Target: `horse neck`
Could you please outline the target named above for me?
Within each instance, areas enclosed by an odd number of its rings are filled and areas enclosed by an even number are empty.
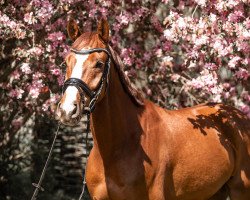
[[[128,153],[132,151],[136,148],[136,144],[138,144],[139,138],[140,128],[140,124],[138,118],[142,108],[139,107],[134,104],[128,94],[124,90],[118,75],[113,66],[111,68],[109,84],[105,95],[101,101],[97,103],[95,110],[92,115],[92,123],[91,125],[94,143],[94,147],[99,151],[103,159],[108,159],[114,156],[114,152],[118,153],[125,150],[123,149],[128,149]]]

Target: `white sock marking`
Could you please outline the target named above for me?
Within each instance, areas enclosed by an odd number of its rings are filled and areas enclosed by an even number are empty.
[[[65,100],[61,106],[62,108],[66,113],[67,114],[73,110],[75,108],[74,103],[75,101],[76,103],[76,99],[78,91],[76,87],[72,86],[70,86],[66,89],[65,93],[66,97],[65,96]],[[77,78],[81,79],[82,77],[83,68],[83,64],[87,59],[89,55],[80,55],[76,54],[75,56],[76,60],[76,63],[73,69],[71,76],[71,78]]]

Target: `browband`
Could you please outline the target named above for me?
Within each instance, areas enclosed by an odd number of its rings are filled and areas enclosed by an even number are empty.
[[[108,56],[110,59],[111,55],[110,53],[107,49],[103,48],[97,48],[82,50],[78,50],[70,48],[72,49],[69,50],[77,54],[84,55],[96,52],[105,52]]]

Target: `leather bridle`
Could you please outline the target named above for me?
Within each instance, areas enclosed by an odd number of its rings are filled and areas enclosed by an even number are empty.
[[[73,86],[77,88],[80,94],[83,105],[84,103],[84,92],[89,98],[89,105],[84,107],[83,111],[92,113],[95,107],[95,104],[103,88],[104,84],[105,83],[106,83],[106,87],[107,89],[109,77],[108,79],[108,77],[110,68],[111,59],[111,55],[109,51],[107,49],[103,48],[92,48],[94,49],[81,50],[71,49],[71,53],[72,52],[79,55],[83,55],[90,54],[96,52],[104,52],[106,53],[108,57],[105,63],[104,70],[101,78],[95,90],[91,90],[87,84],[85,82],[78,78],[70,78],[65,81],[63,85],[62,92],[64,93],[69,86]]]

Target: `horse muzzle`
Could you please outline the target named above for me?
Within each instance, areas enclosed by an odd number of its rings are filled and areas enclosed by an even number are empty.
[[[80,103],[68,104],[69,105],[60,102],[57,107],[56,113],[55,116],[56,120],[58,120],[62,123],[66,125],[73,126],[77,125],[79,122],[82,116],[82,108]]]

